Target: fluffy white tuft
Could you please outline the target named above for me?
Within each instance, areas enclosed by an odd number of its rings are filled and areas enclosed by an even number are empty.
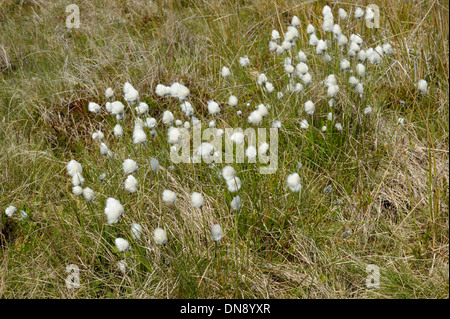
[[[87,187],[83,189],[82,194],[84,198],[87,202],[92,202],[94,199],[95,195],[94,191],[91,188]]]
[[[118,250],[122,252],[125,252],[129,250],[130,248],[129,242],[125,239],[123,238],[116,238],[115,240],[115,244]]]
[[[138,182],[137,180],[133,175],[129,175],[126,179],[124,183],[124,186],[127,191],[131,193],[133,193],[137,191],[137,186]]]
[[[11,217],[17,212],[17,208],[16,207],[11,205],[12,206],[8,206],[5,210],[5,214],[10,217]]]
[[[99,104],[93,102],[89,102],[88,107],[89,111],[97,114],[100,112],[101,108]]]
[[[171,191],[166,189],[166,190],[163,191],[162,196],[162,200],[167,203],[170,204],[174,204],[177,198],[175,192]]]
[[[290,174],[287,178],[287,180],[286,182],[289,189],[293,192],[298,192],[301,190],[302,186],[300,181],[300,177],[298,173],[292,173],[294,174]]]
[[[191,195],[191,202],[193,207],[202,208],[204,204],[204,199],[201,193],[195,192],[194,191]]]
[[[167,235],[165,230],[161,228],[156,228],[154,231],[154,239],[156,243],[161,245],[165,244],[168,240]]]
[[[108,198],[106,201],[106,206],[104,210],[105,215],[106,213],[107,219],[107,223],[110,224],[116,223],[124,212],[124,209],[119,200],[117,200],[113,198]]]
[[[142,237],[141,236],[143,229],[141,225],[136,223],[133,223],[130,228],[131,234],[134,239],[138,240]]]
[[[137,163],[134,160],[130,159],[125,159],[123,163],[123,169],[125,174],[131,174],[137,171],[138,169]]]
[[[81,173],[82,171],[82,167],[80,163],[75,160],[70,160],[66,167],[66,168],[69,175],[73,177],[76,173]]]
[[[216,225],[211,226],[211,234],[212,238],[214,241],[218,241],[224,236],[223,233],[221,226],[218,224],[214,224]]]
[[[213,101],[214,100],[209,100],[208,102],[207,100],[207,105],[208,111],[211,115],[215,115],[219,113],[220,111],[220,107],[217,102]]]

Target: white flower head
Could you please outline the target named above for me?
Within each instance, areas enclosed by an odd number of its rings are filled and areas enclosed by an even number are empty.
[[[223,178],[227,181],[236,177],[236,172],[234,168],[233,167],[228,165],[229,166],[225,166],[222,170],[222,174]]]
[[[301,75],[306,74],[309,70],[309,68],[304,62],[300,62],[300,63],[296,65],[296,72],[299,72],[296,74]]]
[[[248,67],[250,65],[250,61],[247,55],[243,57],[241,57],[239,58],[239,62],[242,67]]]
[[[218,241],[224,236],[223,233],[221,226],[218,224],[214,224],[216,225],[211,226],[211,234],[212,238],[214,241]]]
[[[128,241],[126,239],[122,238],[116,238],[115,240],[115,244],[117,248],[120,252],[125,252],[129,250],[130,250],[130,246]]]
[[[328,102],[329,107],[332,108],[334,107],[336,103],[334,98],[331,98]]]
[[[343,46],[347,45],[348,43],[348,39],[344,34],[340,34],[337,38],[338,42],[338,45],[342,47]]]
[[[305,119],[304,119],[300,122],[300,126],[303,130],[307,130],[309,127],[308,121]]]
[[[176,192],[171,191],[166,189],[166,190],[163,191],[162,196],[163,201],[169,204],[174,204],[176,201],[177,197],[175,193]]]
[[[307,29],[306,28],[307,34],[309,34],[310,35],[315,33],[315,28],[312,24],[308,24]]]
[[[155,92],[158,96],[163,97],[164,97],[170,94],[170,87],[168,87],[162,84],[158,84],[155,89]]]
[[[96,114],[100,113],[101,108],[99,104],[93,102],[89,102],[88,107],[89,111],[94,113]]]
[[[115,101],[111,103],[111,113],[115,115],[123,115],[125,108],[124,104],[122,102],[118,101]]]
[[[243,133],[239,132],[236,132],[232,134],[230,138],[232,142],[237,143],[235,144],[240,144],[244,141],[245,135]]]
[[[266,83],[268,81],[267,77],[264,73],[260,73],[262,74],[259,74],[257,82],[258,85],[262,85]]]
[[[108,87],[105,91],[105,97],[110,100],[111,99],[113,98],[114,94],[114,92],[112,88]]]
[[[365,66],[363,64],[359,63],[358,63],[355,68],[356,73],[360,76],[361,76],[361,77],[365,75]]]
[[[124,97],[124,98],[128,103],[133,104],[137,103],[139,99],[139,94],[138,92],[130,83],[126,82],[123,89]]]
[[[426,81],[422,79],[421,78],[418,82],[417,87],[420,93],[422,94],[426,94],[428,90],[428,85]]]
[[[226,181],[228,189],[231,192],[236,192],[241,189],[242,183],[239,177],[235,176],[235,177]]]
[[[179,129],[175,127],[170,127],[168,130],[168,143],[173,144],[178,143],[181,137],[181,133],[180,129]]]
[[[391,44],[389,43],[384,43],[382,47],[383,51],[384,54],[389,55],[393,54],[394,52],[394,51]]]
[[[269,41],[269,51],[272,52],[276,52],[278,47],[277,43],[273,41]]]
[[[340,8],[338,11],[339,16],[341,20],[345,21],[348,17],[348,15],[346,11],[344,9]]]
[[[136,107],[135,108],[135,109],[137,113],[137,114],[142,115],[146,114],[149,110],[149,108],[148,104],[144,102],[140,102],[138,106]]]
[[[312,83],[312,77],[310,73],[309,72],[305,74],[304,74],[301,79],[305,85],[306,86],[307,86]],[[297,88],[296,89],[297,91]]]
[[[266,142],[264,142],[260,144],[258,148],[258,153],[261,155],[265,155],[269,149],[269,144]]]
[[[343,128],[341,123],[337,123],[336,122],[335,127],[340,133],[343,129]]]
[[[274,91],[274,87],[272,83],[268,82],[266,82],[265,85],[265,90],[268,91],[266,92],[270,94]]]
[[[331,8],[327,5],[325,5],[322,10],[322,15],[325,17],[331,15],[332,15],[332,13]]]
[[[229,98],[228,102],[229,106],[234,107],[238,104],[238,100],[236,96],[235,95],[231,95]]]
[[[131,234],[134,239],[138,240],[142,237],[141,236],[143,229],[141,225],[136,223],[133,223],[130,228]]]
[[[197,192],[193,192],[191,195],[191,203],[193,207],[202,208],[204,204],[204,199],[202,194]]]
[[[79,196],[83,194],[83,188],[80,186],[75,186],[72,188],[72,192],[75,196]]]
[[[285,72],[288,74],[292,74],[294,71],[294,67],[292,65],[288,64],[289,65],[285,65]]]
[[[109,101],[108,100],[105,104],[105,107],[108,113],[111,113],[112,111],[112,103]]]
[[[355,89],[356,93],[360,95],[360,98],[364,92],[364,88],[362,83],[360,82],[358,82],[355,87]]]
[[[328,87],[327,92],[328,97],[332,98],[336,96],[339,91],[339,86],[337,85],[332,85]]]
[[[84,198],[87,202],[92,202],[94,199],[95,195],[94,191],[91,188],[87,187],[83,189],[82,194]]]
[[[277,97],[279,100],[283,99],[284,95],[284,93],[280,91],[278,92],[277,93]]]
[[[298,192],[300,191],[302,187],[300,177],[298,173],[293,173],[288,176],[286,182],[289,189],[293,192]]]
[[[127,263],[126,260],[121,260],[117,262],[117,266],[122,273],[125,274],[126,272]]]
[[[9,217],[11,217],[17,212],[17,208],[16,207],[11,205],[12,206],[8,206],[5,210],[5,214]]]
[[[372,110],[373,111],[371,106],[366,106],[368,107],[364,108],[363,113],[365,115],[370,116],[372,114]]]
[[[219,113],[220,111],[220,107],[218,103],[212,100],[208,100],[210,101],[207,101],[207,105],[208,111],[211,115],[215,115]]]
[[[275,128],[280,129],[282,124],[280,120],[277,120],[272,123],[272,127]]]
[[[301,23],[299,18],[297,16],[293,16],[291,23],[292,26],[295,27],[299,27]]]
[[[358,7],[357,7],[354,14],[355,19],[359,20],[360,19],[364,16],[364,10],[362,8]]]
[[[309,115],[313,115],[315,110],[315,105],[311,100],[307,100],[309,101],[305,102],[304,107],[305,112]]]
[[[131,193],[133,193],[137,191],[137,186],[138,182],[136,178],[132,175],[128,175],[124,183],[124,186],[127,191]]]
[[[104,133],[100,131],[96,131],[98,132],[94,132],[92,135],[93,140],[100,141],[104,139]]]
[[[172,97],[178,98],[180,101],[184,101],[190,94],[190,93],[189,89],[185,86],[177,82],[174,82],[169,89],[169,95]]]
[[[350,62],[348,60],[344,59],[340,61],[340,69],[344,71],[345,71],[349,70],[350,66]]]
[[[110,224],[116,223],[124,212],[124,209],[119,200],[117,200],[113,198],[108,198],[106,201],[106,206],[104,212],[106,214],[107,218],[107,223]]]
[[[230,205],[233,210],[237,210],[236,211],[241,209],[242,205],[242,201],[239,195],[238,195],[234,197],[231,202]]]
[[[248,117],[248,122],[255,125],[259,125],[263,119],[262,113],[258,111],[260,110],[256,110],[252,112],[251,112],[249,116]]]
[[[371,7],[367,7],[365,15],[365,20],[369,22],[373,20],[375,16],[375,14]]]
[[[398,124],[400,125],[404,125],[405,119],[403,117],[399,117],[398,120]]]
[[[130,159],[125,159],[123,163],[123,169],[125,174],[131,174],[137,171],[138,169],[137,163],[134,160]]]
[[[305,63],[307,61],[307,57],[305,53],[301,50],[300,49],[297,55],[298,61],[301,62]]]
[[[277,41],[280,40],[281,36],[280,38],[280,33],[276,30],[272,30],[271,37],[273,41]]]
[[[164,124],[168,125],[172,125],[174,121],[174,116],[172,112],[168,110],[164,111],[162,119]]]
[[[82,173],[82,167],[80,163],[75,160],[70,160],[66,167],[66,168],[69,175],[73,177],[76,173]]]
[[[323,22],[322,27],[325,32],[332,32],[333,30],[334,24],[334,20],[332,16],[329,16],[325,17]]]
[[[151,129],[154,129],[157,125],[157,120],[155,118],[151,117],[150,118],[146,118],[146,121],[144,125],[145,126]]]
[[[327,49],[327,45],[326,41],[322,40],[319,40],[316,47],[316,52],[318,55],[322,55]]]
[[[156,172],[159,168],[159,161],[155,158],[152,157],[150,160],[150,164],[152,171]]]
[[[366,51],[364,50],[360,50],[357,54],[357,58],[359,62],[363,62],[366,61],[367,57],[366,56]]]
[[[231,74],[230,69],[228,67],[224,66],[221,71],[221,73],[222,77],[227,78],[229,78]]]
[[[157,244],[161,245],[165,244],[168,240],[167,235],[165,230],[161,228],[156,228],[154,231],[154,239]]]
[[[85,180],[82,175],[81,173],[75,173],[72,178],[72,184],[75,186],[81,186],[83,185]]]
[[[251,162],[255,161],[257,155],[257,151],[255,147],[251,145],[246,149],[246,150],[245,154],[249,160],[249,162]]]
[[[120,124],[116,124],[113,130],[114,132],[114,136],[117,138],[119,138],[123,136],[123,129],[121,125]]]
[[[333,116],[332,112],[329,112],[327,115],[327,119],[328,121],[332,121],[333,120]]]

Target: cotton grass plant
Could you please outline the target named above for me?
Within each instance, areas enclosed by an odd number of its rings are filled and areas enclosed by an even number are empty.
[[[63,278],[65,264],[76,263],[82,268],[83,285],[76,296],[88,297],[239,298],[414,297],[445,296],[445,256],[448,252],[446,186],[449,170],[442,168],[448,156],[444,125],[448,113],[436,104],[446,105],[446,82],[438,76],[449,67],[435,51],[447,52],[435,31],[422,38],[422,29],[433,21],[449,34],[434,7],[419,7],[400,17],[389,6],[381,6],[382,28],[368,29],[366,23],[374,20],[374,12],[361,5],[338,4],[322,7],[315,3],[295,7],[287,2],[242,5],[238,10],[225,3],[174,4],[173,21],[165,10],[152,12],[150,4],[136,1],[136,10],[124,15],[121,8],[112,9],[107,25],[127,17],[126,33],[87,34],[82,30],[70,33],[70,41],[95,47],[75,53],[76,46],[67,45],[78,65],[60,66],[73,77],[58,75],[55,79],[71,79],[61,84],[55,80],[47,91],[25,90],[36,94],[2,93],[2,100],[17,106],[19,96],[28,99],[26,105],[41,105],[37,116],[37,134],[49,135],[45,153],[23,142],[28,152],[20,152],[10,126],[16,113],[0,113],[7,118],[0,130],[5,156],[0,165],[8,183],[4,189],[1,244],[8,249],[0,281],[6,284],[8,296],[69,296],[63,283],[49,278],[49,268]],[[214,160],[221,151],[206,139],[190,155],[200,163],[172,163],[169,150],[179,150],[181,137],[192,132],[197,124],[224,138],[225,128],[278,128],[278,169],[275,174],[259,175],[259,155],[271,153],[268,141],[251,146],[243,133],[235,133],[231,138],[234,148],[244,146],[245,162],[221,163]],[[366,290],[364,285],[366,264],[377,264],[383,273],[381,290]],[[53,59],[51,65],[59,65],[57,56],[32,54],[28,59]],[[16,284],[27,279],[29,285],[42,288],[25,291]],[[429,58],[439,71],[433,74],[426,70]],[[74,87],[72,81],[85,71],[87,75]],[[18,217],[21,210],[29,213],[25,220]],[[6,79],[2,92],[14,83]],[[386,14],[397,23],[386,24]],[[108,44],[100,49],[97,44],[106,40]],[[60,50],[60,43],[48,52]],[[413,16],[424,23],[409,21]],[[56,288],[43,285],[50,281]],[[193,21],[194,14],[203,18]]]

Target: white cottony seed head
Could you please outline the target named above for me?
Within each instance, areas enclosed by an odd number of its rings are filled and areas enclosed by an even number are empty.
[[[223,236],[223,232],[221,226],[218,224],[216,224],[211,227],[211,235],[213,240],[215,241],[219,241]]]
[[[17,212],[17,208],[16,207],[11,205],[12,206],[8,206],[5,210],[5,214],[9,217],[11,217]]]
[[[201,193],[195,192],[194,191],[191,195],[191,202],[193,207],[202,208],[204,204],[204,199]]]
[[[120,252],[125,252],[129,250],[130,248],[129,242],[125,239],[121,238],[116,238],[115,240],[115,244],[117,248]]]
[[[290,175],[287,178],[286,182],[289,189],[293,192],[298,192],[301,190],[302,186],[300,182],[300,177],[298,173],[294,173]]]
[[[113,198],[108,198],[106,201],[106,206],[104,212],[107,216],[107,223],[110,224],[116,223],[124,212],[124,208],[123,207],[119,201]]]
[[[156,228],[154,231],[154,239],[156,243],[161,245],[165,244],[168,240],[167,235],[165,230],[161,228]]]
[[[166,190],[163,191],[162,196],[163,201],[169,204],[174,204],[176,200],[176,194],[172,191],[166,189]]]
[[[136,162],[134,160],[130,159],[125,159],[123,163],[123,169],[125,174],[131,174],[137,171],[138,167]]]

